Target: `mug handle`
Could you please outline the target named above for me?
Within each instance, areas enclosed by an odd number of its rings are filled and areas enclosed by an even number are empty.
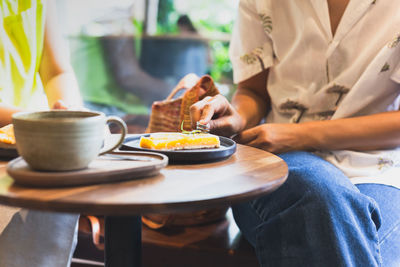
[[[116,116],[108,116],[106,121],[107,125],[110,123],[115,123],[120,127],[122,132],[120,137],[117,143],[108,148],[105,145],[104,148],[100,151],[99,155],[102,155],[114,150],[115,149],[119,147],[124,141],[125,137],[127,133],[127,127],[124,121],[120,118]]]

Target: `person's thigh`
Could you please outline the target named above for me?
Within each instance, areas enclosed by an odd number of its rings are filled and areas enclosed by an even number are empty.
[[[381,216],[381,226],[378,231],[381,256],[384,267],[400,267],[400,189],[389,186],[377,184],[360,184],[356,186],[360,191],[362,193],[374,199],[377,203],[379,207]]]
[[[51,267],[56,266],[65,267],[70,265],[71,256],[76,244],[76,237],[77,225],[79,216],[74,214],[56,213],[38,211],[22,210],[14,214],[11,220],[0,235],[0,267],[34,267],[38,266],[43,267]]]
[[[342,187],[351,192],[358,190],[349,180],[345,175],[336,168],[313,154],[304,152],[296,152],[292,153],[286,153],[280,156],[288,164],[289,174],[287,181],[276,191],[253,201],[240,203],[233,206],[234,215],[239,215],[234,218],[247,230],[252,229],[246,236],[253,245],[255,245],[255,228],[250,226],[260,225],[269,215],[290,207],[308,191],[312,189],[320,191],[322,195],[329,184],[333,184],[333,187]],[[257,211],[253,208],[258,205],[254,203],[259,203],[269,207],[264,210]],[[269,214],[266,213],[267,209]]]
[[[236,222],[248,240],[255,246],[258,257],[262,266],[315,266],[347,266],[362,261],[363,266],[378,266],[380,261],[378,246],[377,228],[380,223],[379,211],[374,200],[362,194],[339,169],[322,159],[310,153],[302,152],[293,152],[280,155],[286,162],[289,168],[289,176],[286,182],[274,192],[250,202],[243,203],[233,206],[233,210]]]

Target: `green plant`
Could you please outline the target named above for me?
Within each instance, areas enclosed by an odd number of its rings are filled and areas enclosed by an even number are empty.
[[[141,37],[143,33],[143,22],[138,20],[134,18],[132,21],[134,27],[135,33],[135,38],[134,36],[135,42],[135,51],[136,55],[140,55],[141,51]]]
[[[217,1],[211,0],[204,0],[202,1],[192,1],[186,2],[190,8],[187,13],[191,19],[194,26],[204,37],[209,37],[211,41],[209,43],[212,61],[210,68],[210,75],[218,82],[222,80],[225,81],[232,81],[232,66],[229,57],[229,45],[228,41],[223,41],[212,36],[224,35],[225,36],[231,33],[235,11],[234,5],[232,5],[232,0],[221,0]],[[177,11],[177,7],[181,8],[181,6],[174,6],[174,0],[159,0],[157,23],[157,34],[178,34],[177,21],[181,14]],[[222,9],[229,15],[223,23],[219,20],[219,14]],[[216,7],[210,10],[210,6]]]
[[[219,81],[224,78],[230,80],[232,75],[232,66],[229,57],[229,45],[227,42],[217,41],[211,41],[210,44],[212,51],[213,59],[213,63],[210,69],[210,73],[212,77],[218,81]]]
[[[175,10],[174,4],[174,0],[162,0],[160,1],[159,2],[158,8],[157,23],[157,34],[177,33],[177,29],[176,22],[178,18],[178,14]]]

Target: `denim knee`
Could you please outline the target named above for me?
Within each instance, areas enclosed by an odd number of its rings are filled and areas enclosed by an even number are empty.
[[[319,157],[309,152],[292,152],[279,155],[287,162],[289,170],[289,176],[285,186],[289,188],[289,192],[298,198],[305,197],[321,210],[325,209],[327,213],[338,212],[344,212],[343,209],[348,207],[348,212],[354,212],[360,215],[361,212],[370,213],[378,229],[380,225],[380,218],[377,204],[375,200],[361,193],[356,186],[351,183],[349,178],[340,170],[333,165]]]
[[[278,155],[287,163],[289,171],[289,177],[295,178],[297,180],[292,182],[298,181],[302,184],[303,182],[308,187],[309,185],[313,186],[313,185],[317,186],[322,184],[326,184],[326,186],[333,185],[342,186],[351,190],[358,190],[350,181],[350,180],[342,171],[332,164],[314,154],[309,152],[299,151],[289,152]]]
[[[262,266],[270,266],[264,262],[274,262],[273,258],[296,260],[299,264],[305,262],[313,262],[317,264],[326,264],[328,258],[332,258],[331,266],[341,266],[340,263],[351,263],[357,258],[366,259],[365,263],[379,261],[378,244],[377,229],[380,223],[379,212],[375,201],[361,193],[340,170],[322,159],[310,153],[304,152],[292,152],[279,155],[287,162],[289,169],[289,175],[287,181],[277,190],[270,194],[241,205],[234,209],[240,227],[249,240],[256,245],[256,250]],[[350,244],[354,247],[353,252],[350,253],[344,249]],[[320,251],[320,257],[314,251]],[[365,249],[362,244],[369,244]]]
[[[342,205],[345,198],[354,199],[355,196],[366,197],[359,194],[359,191],[342,172],[330,163],[311,153],[305,152],[291,152],[279,155],[288,164],[289,174],[287,181],[276,191],[268,195],[262,197],[250,202],[251,207],[255,210],[260,218],[264,220],[273,215],[292,206],[301,199],[308,202],[313,203],[314,208],[330,210],[338,207]],[[373,199],[364,199],[373,202]]]

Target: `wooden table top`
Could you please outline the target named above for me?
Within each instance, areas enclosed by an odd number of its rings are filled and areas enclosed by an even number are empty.
[[[18,186],[6,172],[6,162],[0,162],[0,203],[7,205],[33,209],[52,211],[106,215],[131,215],[157,212],[162,213],[202,209],[228,205],[241,201],[248,200],[275,190],[286,180],[288,171],[286,163],[278,157],[268,152],[239,144],[236,152],[230,159],[218,162],[192,165],[170,165],[161,170],[160,174],[156,176],[135,180],[109,184],[101,184],[86,186],[58,188],[31,188]]]

